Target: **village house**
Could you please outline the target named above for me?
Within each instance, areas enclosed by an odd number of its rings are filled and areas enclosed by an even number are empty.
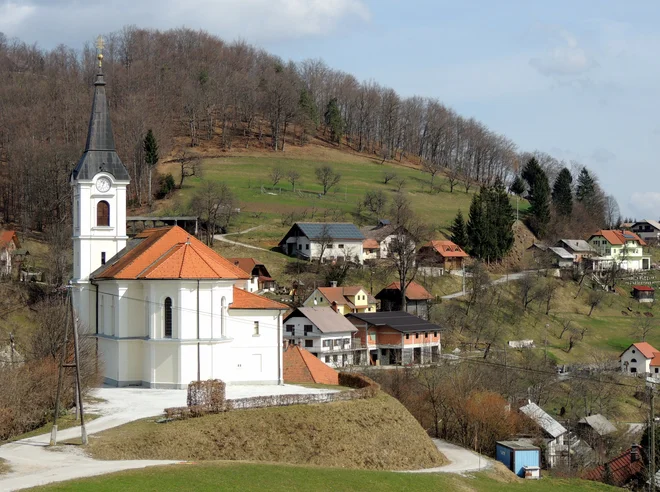
[[[360,359],[366,362],[366,357],[360,358],[359,353],[355,356],[362,348],[360,344],[356,344],[353,338],[357,332],[357,328],[343,316],[328,306],[317,307],[302,307],[295,309],[283,319],[283,323],[285,328],[284,337],[289,343],[303,347],[331,367],[341,367],[360,363]]]
[[[180,227],[172,226],[144,230],[129,240],[126,233],[126,188],[131,178],[116,151],[105,93],[105,82],[100,65],[95,82],[92,111],[84,153],[71,174],[73,193],[73,302],[76,322],[88,333],[94,334],[106,384],[117,386],[138,385],[155,388],[185,388],[193,380],[221,379],[227,383],[282,384],[282,313],[289,307],[241,289],[250,276]]]
[[[379,312],[375,313],[351,313],[345,317],[359,329],[356,338],[360,339],[362,345],[368,349],[369,365],[400,365],[429,363],[438,361],[441,353],[441,327],[416,316],[403,312]]]
[[[16,251],[20,248],[20,244],[16,231],[10,230],[8,231],[4,231],[0,233],[0,276],[12,276],[14,258]]]
[[[645,241],[658,241],[660,238],[660,222],[653,220],[643,220],[635,222],[630,226],[630,230],[636,234]]]
[[[410,235],[405,229],[392,223],[386,219],[380,219],[377,226],[369,227],[364,227],[359,229],[366,239],[363,243],[363,249],[366,243],[369,253],[368,257],[365,250],[365,259],[382,259],[390,257],[390,243],[400,235]]]
[[[655,291],[653,287],[642,285],[634,285],[632,288],[632,295],[634,299],[641,303],[654,303],[654,293]]]
[[[654,377],[660,378],[660,357],[658,357],[659,351],[647,342],[637,342],[629,346],[620,356],[620,365],[622,373],[631,374],[649,374]]]
[[[250,277],[246,282],[245,289],[249,292],[257,292],[274,291],[276,286],[275,280],[271,276],[264,264],[252,258],[228,258],[229,261],[247,273]]]
[[[558,422],[536,404],[530,401],[518,410],[536,423],[543,433],[543,441],[545,445],[545,457],[547,466],[551,468],[557,466],[563,458],[568,456],[569,446],[573,446],[577,443],[570,439],[567,429]]]
[[[556,246],[562,248],[573,255],[575,263],[581,263],[584,258],[595,256],[597,254],[595,250],[587,241],[579,239],[562,239],[557,242]]]
[[[447,240],[433,240],[421,247],[418,255],[421,264],[427,267],[436,267],[440,268],[445,272],[449,272],[455,270],[462,270],[464,265],[465,259],[470,257],[462,248],[451,241]]]
[[[364,236],[353,223],[307,223],[299,222],[294,224],[279,243],[280,249],[289,256],[295,256],[307,260],[315,260],[321,258],[321,261],[354,261],[361,264],[364,260],[363,249]]]
[[[406,312],[428,320],[430,307],[434,298],[423,286],[413,281],[407,286],[405,295],[406,297]],[[400,283],[396,281],[390,284],[381,290],[375,297],[380,303],[380,311],[386,312],[389,311],[402,311],[402,301]]]
[[[598,256],[589,258],[593,271],[603,271],[608,270],[614,267],[629,271],[646,270],[650,269],[651,264],[651,260],[650,256],[644,254],[643,248],[647,244],[638,235],[632,232],[619,230],[601,230],[590,236],[588,242],[596,251]]]
[[[535,242],[525,250],[530,254],[533,259],[535,265],[539,268],[549,268],[570,269],[574,268],[575,258],[574,254],[573,254],[562,247],[551,247],[539,242]]]
[[[597,481],[618,487],[625,487],[630,490],[637,490],[646,489],[647,474],[646,459],[643,448],[637,444],[633,444],[630,448],[602,465],[588,470],[582,473],[581,478],[588,480]]]
[[[334,285],[329,287],[318,287],[312,293],[303,303],[304,307],[328,306],[332,308],[342,315],[350,313],[371,312],[377,312],[378,301],[361,286],[353,286],[337,287],[335,282]]]

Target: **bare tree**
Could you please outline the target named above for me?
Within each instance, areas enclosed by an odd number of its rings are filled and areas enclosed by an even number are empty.
[[[180,167],[180,180],[178,188],[181,189],[183,185],[185,178],[192,176],[199,176],[200,172],[200,167],[201,161],[198,157],[194,156],[187,155],[185,151],[184,151],[174,160],[179,163]]]
[[[277,166],[274,167],[270,169],[269,175],[270,183],[271,181],[273,187],[277,185],[284,176],[284,173],[281,167]]]
[[[605,215],[606,227],[609,229],[614,229],[618,228],[621,222],[621,216],[619,207],[618,203],[616,199],[613,195],[607,195],[604,200],[605,211]]]
[[[422,241],[428,236],[428,231],[424,223],[411,213],[406,219],[402,221],[394,232],[394,236],[389,243],[387,248],[388,252],[388,257],[392,264],[398,275],[399,285],[401,296],[402,311],[406,311],[407,306],[406,293],[406,289],[414,279],[417,273],[419,265],[417,258],[416,242]]]
[[[370,191],[372,190],[366,192],[363,202],[364,205],[377,219],[382,217],[383,212],[387,203],[387,197],[382,190]]]
[[[404,178],[399,178],[394,181],[396,188],[396,192],[400,194],[405,186],[406,184],[406,179]]]
[[[230,188],[225,184],[212,181],[205,181],[192,198],[191,203],[191,208],[201,219],[206,235],[206,244],[213,247],[214,237],[218,227],[226,228],[236,213],[236,200]]]
[[[441,165],[434,160],[422,160],[422,166],[425,172],[427,172],[431,177],[430,188],[432,192],[434,189],[434,179],[437,174],[441,171]]]
[[[531,303],[542,295],[538,277],[536,275],[528,274],[522,277],[518,282],[518,289],[523,309],[526,311],[530,303]]]
[[[341,176],[338,172],[337,174],[332,167],[328,165],[323,165],[315,169],[315,173],[318,183],[322,185],[323,189],[323,195],[325,195],[341,180]]]
[[[394,196],[393,201],[390,207],[390,216],[394,224],[401,225],[405,223],[408,217],[410,217],[412,213],[410,202],[406,196],[402,193],[396,193]]]
[[[292,186],[292,190],[295,192],[296,187],[295,189],[296,184],[300,178],[301,177],[300,173],[296,170],[295,169],[291,169],[287,171],[287,176],[286,174],[287,179]]]
[[[386,185],[392,180],[396,178],[397,177],[397,173],[396,172],[392,170],[387,170],[389,171],[384,171],[382,175],[385,186]]]
[[[324,223],[318,236],[315,240],[319,246],[319,256],[317,262],[317,274],[320,269],[323,258],[325,253],[328,248],[332,246],[333,241],[328,224]]]
[[[656,326],[655,318],[645,316],[639,319],[635,325],[635,329],[632,335],[639,339],[642,341],[646,341],[646,338],[655,330]]]
[[[587,301],[587,303],[590,308],[588,315],[590,317],[593,312],[595,308],[599,306],[603,300],[605,296],[605,291],[597,287],[589,291]]]

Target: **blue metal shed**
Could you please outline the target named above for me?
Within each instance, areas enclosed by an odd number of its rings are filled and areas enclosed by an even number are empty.
[[[524,467],[540,467],[540,448],[523,442],[515,441],[498,441],[496,444],[496,459],[502,463],[510,470],[520,477],[525,477],[525,472]]]

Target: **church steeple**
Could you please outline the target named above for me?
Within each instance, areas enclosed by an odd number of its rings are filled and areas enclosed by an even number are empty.
[[[110,174],[117,180],[124,181],[129,181],[130,177],[127,170],[121,161],[116,151],[114,139],[105,90],[105,82],[102,70],[102,64],[103,56],[102,52],[103,46],[102,37],[97,44],[98,52],[98,70],[96,76],[93,102],[85,150],[74,170],[72,176],[74,180],[81,179],[85,180],[93,179],[96,174],[103,172]]]

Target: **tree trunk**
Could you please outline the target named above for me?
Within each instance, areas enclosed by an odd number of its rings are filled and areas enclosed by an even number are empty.
[[[148,180],[149,178],[148,189],[149,196],[148,199],[148,203],[151,208],[153,195],[152,192],[152,169],[153,165],[149,165]]]

